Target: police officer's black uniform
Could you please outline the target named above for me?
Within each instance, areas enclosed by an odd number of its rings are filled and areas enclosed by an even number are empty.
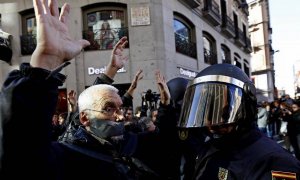
[[[183,128],[206,128],[208,133],[205,142],[200,149],[196,161],[196,166],[193,179],[210,180],[219,179],[223,180],[227,179],[256,180],[267,180],[285,178],[294,179],[299,178],[300,168],[300,162],[278,144],[261,133],[255,124],[257,115],[255,91],[255,87],[246,74],[239,68],[230,64],[216,64],[206,68],[197,75],[195,79],[190,82],[185,93],[182,111],[178,125]]]

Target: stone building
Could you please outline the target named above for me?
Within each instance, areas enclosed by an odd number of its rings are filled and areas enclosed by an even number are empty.
[[[114,84],[123,94],[129,86],[138,69],[143,69],[144,77],[138,85],[135,95],[133,107],[140,105],[142,94],[150,89],[154,92],[158,92],[154,72],[157,68],[164,74],[167,80],[180,76],[191,80],[199,71],[210,65],[218,63],[230,63],[239,67],[251,77],[251,69],[250,54],[252,50],[248,30],[248,10],[243,0],[109,0],[65,0],[71,5],[71,10],[69,26],[72,36],[76,39],[85,38],[91,42],[91,46],[87,48],[71,62],[72,63],[61,72],[69,76],[60,90],[60,106],[66,107],[66,93],[74,89],[78,94],[85,88],[92,85],[98,74],[102,72],[109,60],[112,47],[119,38],[125,35],[129,37],[129,43],[125,51],[129,57],[129,61],[121,71],[116,75]],[[13,69],[17,69],[20,63],[30,61],[30,57],[35,47],[35,20],[32,0],[0,0],[1,29],[12,35],[10,41],[13,54],[10,62],[0,61],[0,83],[2,84],[7,73]],[[101,31],[103,23],[109,23],[112,32],[104,38]],[[64,1],[59,1],[61,8]]]
[[[253,48],[253,52],[251,53],[252,65],[252,77],[254,82],[257,89],[257,97],[258,101],[265,101],[272,102],[277,97],[277,93],[275,85],[274,57],[274,53],[279,52],[272,48],[272,30],[270,18],[269,7],[269,0],[254,0],[249,3],[249,32]]]

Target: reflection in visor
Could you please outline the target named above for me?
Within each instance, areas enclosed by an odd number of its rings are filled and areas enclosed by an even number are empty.
[[[242,89],[235,86],[226,84],[206,83],[204,84],[199,84],[189,87],[185,95],[184,100],[180,121],[178,125],[181,127],[200,127],[214,125],[218,125],[230,123],[234,122],[237,113],[241,104],[242,94]]]

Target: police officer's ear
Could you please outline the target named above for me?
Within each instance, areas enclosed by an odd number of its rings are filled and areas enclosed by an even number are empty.
[[[80,111],[79,117],[81,124],[85,126],[85,127],[90,125],[90,124],[87,113],[83,111],[81,113]]]

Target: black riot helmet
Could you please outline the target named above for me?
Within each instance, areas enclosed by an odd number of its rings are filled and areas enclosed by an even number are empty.
[[[247,75],[239,68],[233,65],[223,63],[225,64],[217,64],[209,66],[197,74],[194,80],[190,81],[188,85],[185,93],[179,122],[178,123],[178,127],[186,128],[215,126],[219,126],[236,123],[242,127],[246,127],[254,122],[255,122],[257,114],[256,104],[257,104],[255,87]]]
[[[176,107],[181,108],[185,91],[189,80],[186,79],[181,77],[177,77],[168,81],[167,84],[168,88],[170,92],[172,103],[173,106]]]

